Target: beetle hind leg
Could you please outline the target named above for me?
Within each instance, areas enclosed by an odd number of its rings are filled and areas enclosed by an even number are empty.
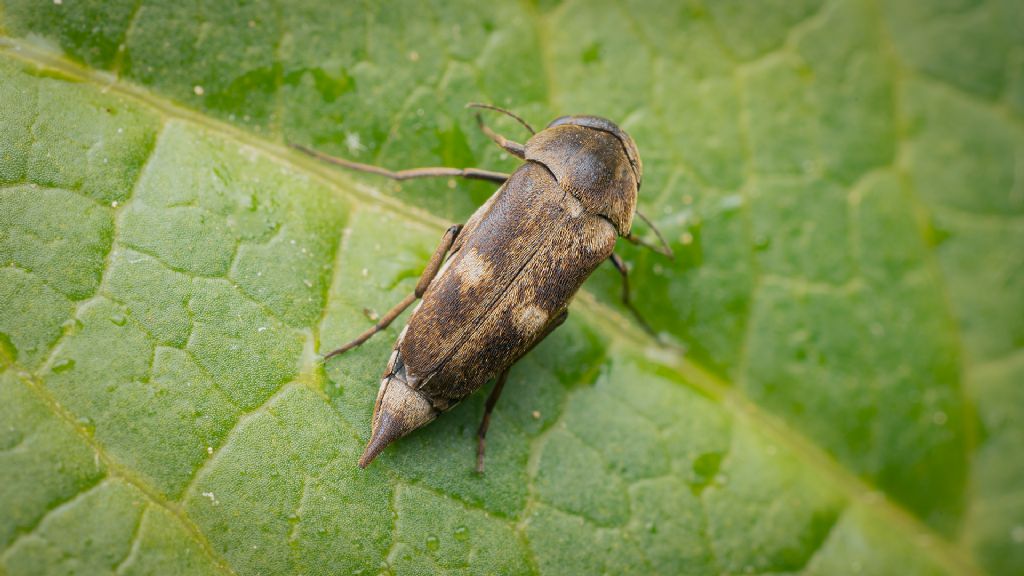
[[[422,274],[413,293],[408,295],[400,302],[383,316],[370,328],[351,341],[325,355],[324,361],[357,347],[388,327],[402,312],[423,295],[437,274],[444,260],[462,229],[462,225],[453,225],[446,232]]]
[[[497,381],[485,404],[485,408],[483,417],[477,432],[477,449],[476,472],[481,473],[484,471],[484,456],[486,448],[486,434],[489,427],[491,414],[500,396],[506,382],[510,368],[502,372]]]
[[[484,414],[477,432],[477,448],[476,473],[484,473],[484,459],[486,447],[486,434],[489,428],[491,414],[502,392],[511,367],[509,367],[499,375],[498,379],[485,404]],[[534,346],[548,336],[566,320],[568,313],[567,309],[558,314],[545,328],[543,332],[533,345]]]

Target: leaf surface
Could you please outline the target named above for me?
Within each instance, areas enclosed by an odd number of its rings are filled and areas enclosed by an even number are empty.
[[[0,6],[0,435],[0,559],[7,573],[314,573],[1015,574],[1024,569],[1024,436],[1024,178],[1024,14],[1011,2],[742,1],[395,5],[278,3],[14,2]],[[464,220],[494,189],[486,183],[414,182],[398,185],[328,169],[286,149],[286,141],[385,166],[449,165],[511,170],[516,166],[479,133],[465,102],[506,104],[538,125],[567,112],[600,114],[618,122],[637,139],[646,168],[640,206],[666,234],[678,255],[674,263],[625,245],[639,306],[670,345],[650,341],[622,314],[615,271],[598,270],[561,328],[515,368],[489,433],[487,475],[472,473],[474,437],[486,390],[392,448],[365,472],[354,465],[367,435],[378,379],[400,325],[325,367],[317,357],[370,326],[365,309],[382,313],[409,292],[447,225]],[[521,129],[503,117],[487,117],[496,130],[521,140]]]

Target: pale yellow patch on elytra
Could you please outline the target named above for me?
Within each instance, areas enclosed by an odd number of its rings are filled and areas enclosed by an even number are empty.
[[[540,330],[547,323],[548,317],[548,312],[542,308],[536,305],[529,305],[521,308],[515,315],[514,321],[519,331],[526,334],[534,333]]]
[[[478,285],[490,276],[492,266],[475,250],[469,250],[462,258],[454,272],[457,274],[461,281],[461,286],[463,290],[469,289]]]
[[[578,218],[583,214],[584,210],[582,203],[577,198],[571,194],[565,194],[563,201],[567,212],[571,218]]]

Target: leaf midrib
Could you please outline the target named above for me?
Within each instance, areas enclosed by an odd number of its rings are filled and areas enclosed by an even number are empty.
[[[670,368],[682,377],[684,384],[720,403],[731,416],[750,423],[823,473],[850,502],[857,502],[886,518],[950,572],[960,574],[981,574],[972,558],[958,545],[940,534],[872,484],[848,470],[818,445],[744,396],[739,390],[700,364],[659,343],[614,309],[599,301],[584,288],[579,292],[575,305],[599,325],[609,328],[603,332],[618,345],[625,345]],[[160,115],[164,121],[177,120],[189,122],[234,141],[241,147],[252,148],[299,173],[308,174],[339,194],[387,209],[411,221],[440,229],[450,224],[433,214],[384,194],[285,146],[183,106],[143,88],[124,81],[111,74],[82,66],[33,43],[0,36],[0,53],[35,67],[49,68],[81,81],[134,100]],[[134,482],[121,464],[114,460],[82,430],[75,426],[75,430],[113,471],[143,491],[153,502],[166,508],[176,516],[220,569],[229,574],[235,573],[212,548],[202,532],[184,512],[164,500],[144,483]],[[47,400],[47,405],[57,416],[74,424],[74,420],[47,393],[44,386],[11,359],[7,364],[15,368],[28,384]]]

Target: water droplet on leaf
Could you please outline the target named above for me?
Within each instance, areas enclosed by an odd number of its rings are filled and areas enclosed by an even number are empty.
[[[76,362],[72,359],[68,358],[64,358],[54,363],[52,369],[53,373],[62,373],[71,370],[74,366]]]

